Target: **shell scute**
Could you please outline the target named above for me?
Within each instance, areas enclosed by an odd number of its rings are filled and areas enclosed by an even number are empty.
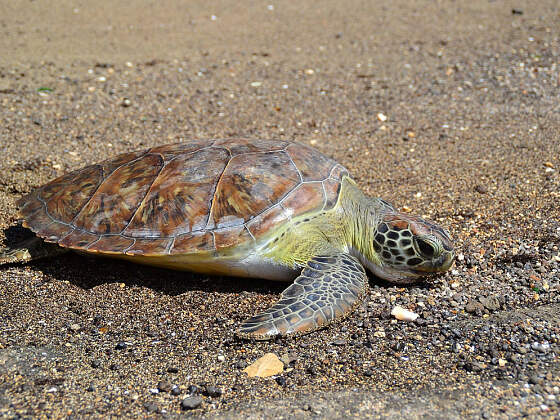
[[[282,202],[282,206],[291,213],[293,218],[294,217],[304,213],[321,210],[324,206],[326,202],[325,192],[321,182],[314,182],[310,183],[305,183],[300,185]]]
[[[95,165],[78,171],[73,172],[57,179],[40,190],[39,195],[46,203],[47,211],[50,216],[57,220],[72,220],[88,200],[101,183],[103,179],[103,168],[99,165]]]
[[[299,143],[289,144],[286,150],[302,175],[303,181],[321,181],[329,177],[331,170],[336,164],[336,162],[319,153],[314,149],[308,146]]]
[[[215,230],[214,233],[215,246],[217,250],[224,248],[228,248],[234,246],[250,241],[252,238],[246,227],[242,225],[220,230]]]
[[[213,232],[209,231],[202,231],[200,232],[193,232],[177,236],[170,251],[170,254],[188,254],[202,251],[203,252],[210,252],[215,251],[214,238]]]
[[[89,201],[81,210],[76,217],[75,224],[78,228],[98,234],[119,233],[125,228],[145,195],[163,164],[161,156],[148,154],[139,159],[124,165],[115,170],[102,184],[93,195]]]
[[[275,206],[270,209],[257,216],[247,223],[247,227],[254,237],[258,237],[266,234],[276,227],[280,225],[289,219],[289,213],[281,206]]]
[[[61,239],[58,244],[64,247],[69,247],[79,249],[86,249],[88,245],[99,239],[99,235],[96,235],[85,231],[79,230],[75,230]]]
[[[126,250],[126,255],[160,255],[165,254],[168,248],[172,241],[172,238],[168,238],[160,239],[155,238],[151,239],[135,239],[133,245]]]
[[[209,207],[216,184],[225,167],[229,157],[228,153],[222,149],[206,149],[197,151],[190,155],[181,155],[169,162],[161,171],[153,183],[148,193],[136,212],[130,223],[122,233],[128,236],[139,238],[160,236],[171,237],[205,227],[208,220]]]
[[[102,252],[107,253],[122,253],[134,244],[134,239],[124,237],[121,235],[106,235],[101,237],[94,243],[92,243],[88,249],[90,251]]]
[[[233,157],[229,162],[217,186],[210,216],[213,223],[209,227],[216,227],[230,219],[232,215],[245,222],[275,204],[299,183],[299,176],[296,169],[291,162],[288,156],[283,152],[274,152],[270,153],[241,155]]]
[[[244,139],[219,139],[214,142],[213,147],[222,147],[228,150],[231,154],[233,156],[250,153],[263,153],[283,150],[288,144],[288,142],[271,140],[254,140]]]
[[[163,157],[166,162],[170,160],[175,158],[180,155],[190,154],[204,148],[210,147],[214,141],[212,140],[203,139],[199,140],[195,140],[185,143],[178,143],[166,145],[159,146],[149,149],[149,153],[159,154],[163,156]]]
[[[118,168],[126,164],[130,163],[139,158],[147,154],[150,151],[146,149],[133,152],[129,152],[120,154],[110,159],[105,160],[99,164],[102,168],[104,177],[108,176],[114,171]],[[90,168],[87,167],[83,169]]]

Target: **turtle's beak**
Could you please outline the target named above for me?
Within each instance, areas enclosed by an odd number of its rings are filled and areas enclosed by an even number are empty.
[[[433,270],[436,272],[444,272],[448,270],[452,265],[455,258],[455,254],[454,251],[446,251],[436,259],[432,262]]]
[[[425,276],[427,275],[445,272],[451,267],[455,258],[455,254],[454,251],[444,251],[440,256],[424,263],[416,268],[415,271],[421,275]]]

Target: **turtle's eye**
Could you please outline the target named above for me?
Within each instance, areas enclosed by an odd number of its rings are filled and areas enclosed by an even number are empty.
[[[433,258],[435,255],[437,251],[435,247],[429,242],[425,240],[419,238],[415,238],[415,242],[420,253],[425,257],[429,258]]]

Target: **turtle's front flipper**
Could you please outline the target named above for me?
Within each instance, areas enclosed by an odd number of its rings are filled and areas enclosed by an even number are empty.
[[[327,256],[317,256],[310,259],[298,278],[282,293],[281,298],[277,303],[263,312],[243,322],[237,334],[241,338],[264,340],[280,336],[305,334],[311,332],[343,318],[350,314],[357,305],[364,299],[368,286],[368,279],[364,269],[357,259],[348,254],[341,253]]]
[[[67,249],[57,246],[59,245],[44,242],[41,238],[33,237],[20,243],[15,248],[9,248],[4,250],[0,250],[0,265],[15,263],[23,263],[38,259],[55,256],[68,251]]]

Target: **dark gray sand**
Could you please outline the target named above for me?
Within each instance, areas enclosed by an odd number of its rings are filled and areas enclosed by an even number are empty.
[[[0,227],[8,244],[26,234],[13,226],[17,219],[15,202],[22,194],[65,172],[122,152],[192,138],[232,137],[291,139],[310,144],[347,166],[364,190],[440,223],[451,231],[460,255],[452,271],[430,282],[403,289],[372,279],[371,304],[342,323],[304,337],[260,344],[236,341],[233,332],[240,321],[275,301],[284,284],[178,273],[74,255],[0,270],[0,416],[8,418],[160,417],[255,418],[494,418],[558,416],[560,405],[560,209],[560,40],[560,8],[557,0],[523,2],[476,0],[467,1],[255,2],[170,0],[165,2],[3,2],[0,18]],[[267,352],[290,356],[284,373],[273,379],[248,379],[242,368]],[[388,313],[397,303],[422,315],[414,324],[394,320]],[[368,321],[371,326],[371,344],[365,335]]]

